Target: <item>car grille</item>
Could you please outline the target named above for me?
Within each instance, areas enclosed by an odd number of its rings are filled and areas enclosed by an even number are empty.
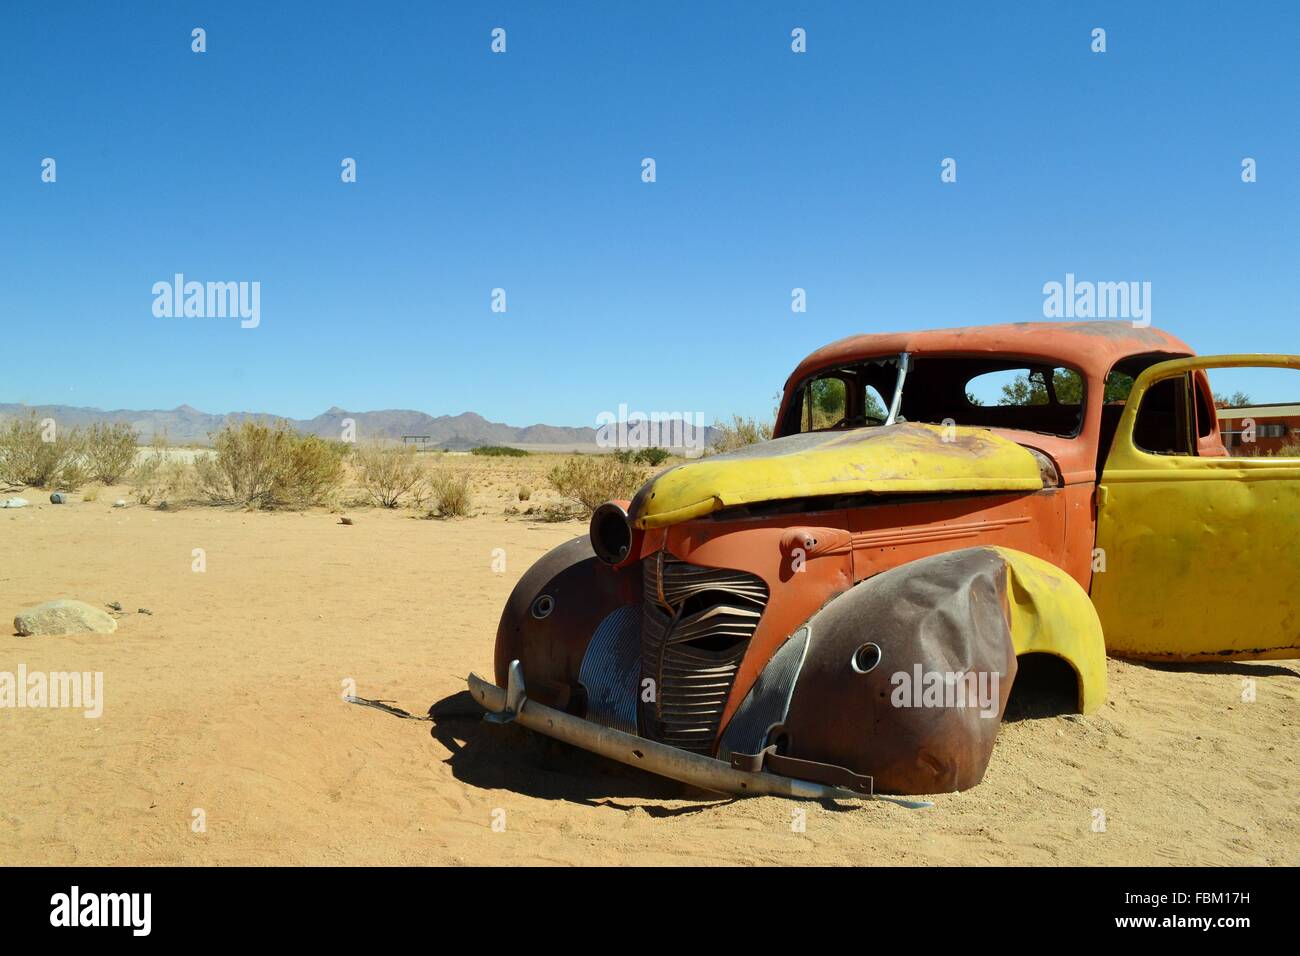
[[[721,716],[739,667],[768,600],[768,589],[761,579],[745,572],[691,565],[661,551],[643,562],[644,592],[642,627],[642,683],[647,678],[654,680],[655,700],[638,704],[641,735],[684,749],[704,754],[711,753]]]

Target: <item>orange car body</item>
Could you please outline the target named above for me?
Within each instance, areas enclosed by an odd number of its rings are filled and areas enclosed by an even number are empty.
[[[986,721],[909,710],[890,690],[915,667],[989,671],[1002,680],[998,717],[1024,655],[1040,651],[1066,661],[1076,677],[1080,710],[1095,708],[1105,694],[1105,649],[1099,620],[1087,597],[1098,569],[1098,480],[1117,432],[1157,446],[1186,440],[1184,453],[1211,460],[1225,456],[1205,371],[1190,369],[1168,407],[1135,428],[1122,400],[1106,400],[1118,379],[1145,389],[1145,371],[1193,354],[1185,343],[1162,331],[1115,322],[1025,324],[854,336],[821,348],[802,361],[787,380],[772,442],[671,467],[648,482],[631,502],[614,502],[596,511],[590,537],[555,550],[524,576],[506,608],[496,637],[496,679],[504,688],[516,661],[533,701],[627,735],[745,767],[843,785],[874,777],[879,790],[908,793],[961,789],[980,780],[993,743]],[[965,389],[972,376],[1018,368],[1031,370],[1041,394],[1020,407],[982,404]],[[825,382],[835,385],[837,422],[815,420]],[[891,674],[871,675],[883,653]]]

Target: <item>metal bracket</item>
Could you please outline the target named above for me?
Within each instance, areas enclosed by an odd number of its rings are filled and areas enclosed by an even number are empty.
[[[732,754],[731,763],[733,768],[750,772],[768,771],[782,775],[844,788],[868,796],[874,796],[873,777],[866,775],[859,775],[843,767],[793,758],[779,754],[775,745],[770,745],[756,754]]]
[[[490,712],[483,717],[485,721],[501,725],[513,722],[521,710],[526,700],[526,695],[521,663],[517,660],[512,660],[508,668],[508,675],[505,706],[501,712]]]

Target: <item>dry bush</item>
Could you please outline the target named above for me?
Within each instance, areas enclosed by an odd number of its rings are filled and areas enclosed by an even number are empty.
[[[290,449],[288,467],[276,491],[278,501],[297,507],[305,507],[318,504],[326,505],[332,502],[343,479],[343,460],[347,449],[343,443],[327,441],[316,436],[295,436]]]
[[[536,518],[544,522],[555,523],[568,521],[584,517],[584,512],[582,508],[571,504],[559,503],[551,503],[542,508],[529,510],[526,514],[534,514]]]
[[[82,436],[83,444],[82,452],[85,469],[90,478],[106,485],[116,484],[131,469],[137,454],[138,437],[134,429],[124,423],[109,424],[102,422],[96,422],[87,428]]]
[[[383,507],[395,508],[403,496],[414,494],[422,501],[427,495],[423,488],[425,473],[413,446],[387,446],[377,443],[357,448],[353,455],[360,485],[375,503]]]
[[[667,450],[659,447],[653,446],[639,449],[623,449],[612,452],[619,461],[643,464],[653,467],[657,467],[671,457],[671,453]]]
[[[97,501],[104,486],[98,483],[92,483],[84,489],[82,493],[82,501],[87,502],[93,502]]]
[[[126,475],[126,481],[140,504],[149,504],[160,491],[160,479],[162,468],[167,459],[168,444],[165,432],[155,433],[149,453],[140,454]]]
[[[62,488],[73,491],[86,481],[85,470],[80,466],[81,440],[78,430],[58,427],[52,420],[41,420],[32,412],[28,419],[12,419],[0,431],[0,482],[35,487]]]
[[[759,422],[752,418],[745,418],[733,414],[731,423],[717,422],[713,426],[717,433],[711,442],[708,450],[710,454],[724,453],[762,441],[771,440],[774,427],[769,423]]]
[[[333,444],[315,436],[300,436],[281,421],[273,425],[246,420],[236,425],[228,425],[213,437],[214,454],[196,459],[194,473],[199,489],[210,500],[261,508],[284,506],[304,507],[315,504],[328,504],[343,479],[343,452]]]
[[[259,507],[271,507],[275,504],[274,495],[281,478],[288,470],[292,443],[295,436],[284,424],[270,426],[246,419],[238,425],[228,425],[212,437],[214,453],[197,468],[201,491],[213,501]]]
[[[60,468],[55,478],[48,486],[65,491],[77,491],[90,480],[89,474],[79,458],[75,457]]]
[[[131,471],[130,482],[137,502],[143,505],[166,502],[170,504],[192,497],[198,490],[197,461],[193,464],[177,459],[170,459],[163,455],[156,454],[144,459]]]
[[[517,491],[518,500],[522,502],[530,500],[532,493],[532,489],[526,485],[521,485]]]
[[[200,463],[213,457],[206,455],[192,463],[176,458],[169,458],[163,441],[161,445],[156,440],[152,454],[144,455],[130,472],[126,479],[137,502],[143,505],[166,502],[170,505],[199,493],[200,488],[199,471]]]
[[[469,480],[467,475],[441,471],[432,476],[429,483],[432,494],[435,512],[442,517],[455,517],[466,516],[470,514],[472,499]]]
[[[547,478],[554,489],[563,497],[578,502],[588,514],[610,499],[630,499],[649,476],[646,469],[633,462],[623,461],[611,454],[576,457],[572,457],[549,471]]]

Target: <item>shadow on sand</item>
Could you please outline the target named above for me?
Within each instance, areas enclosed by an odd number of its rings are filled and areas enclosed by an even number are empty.
[[[483,722],[484,711],[466,690],[438,701],[429,708],[431,736],[451,753],[446,762],[459,782],[485,789],[506,789],[541,799],[558,800],[630,811],[638,809],[653,817],[672,817],[699,812],[735,800],[683,785],[564,744],[513,725],[496,725]],[[691,806],[673,807],[618,802],[617,798],[664,801],[695,800]]]
[[[1186,673],[1196,673],[1243,676],[1248,677],[1285,676],[1300,678],[1300,670],[1287,666],[1282,662],[1260,661],[1246,661],[1200,662],[1193,663],[1133,661],[1129,663],[1155,670]]]

